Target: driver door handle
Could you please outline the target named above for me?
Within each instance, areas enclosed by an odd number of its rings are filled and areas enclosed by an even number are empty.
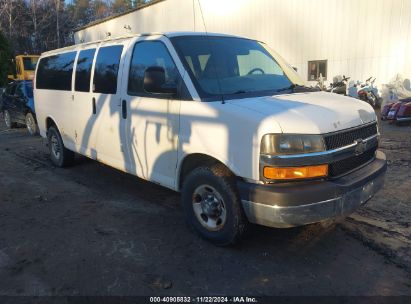
[[[123,99],[121,104],[122,112],[122,118],[125,119],[127,118],[127,105],[126,100]]]
[[[96,113],[96,101],[94,97],[92,99],[92,112],[94,116]]]

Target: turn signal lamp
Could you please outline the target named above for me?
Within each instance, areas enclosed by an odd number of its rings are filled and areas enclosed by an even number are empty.
[[[279,180],[307,179],[312,178],[324,177],[328,175],[328,165],[323,165],[308,166],[298,167],[264,167],[264,177],[268,179]]]

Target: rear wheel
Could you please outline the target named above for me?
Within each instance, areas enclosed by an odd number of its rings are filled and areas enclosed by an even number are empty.
[[[234,178],[229,170],[219,163],[208,167],[200,167],[193,170],[185,179],[182,191],[182,203],[185,216],[187,223],[202,237],[217,245],[223,246],[234,244],[240,240],[246,230],[248,223],[241,205],[241,201],[236,187]]]
[[[10,114],[8,110],[5,110],[3,114],[4,116],[4,120],[7,127],[7,128],[11,129],[9,128],[14,128],[16,125],[16,123],[12,121],[11,115]]]
[[[25,121],[26,123],[26,127],[30,135],[35,135],[38,133],[38,129],[36,121],[32,113],[28,113],[26,116]]]
[[[64,144],[61,137],[59,132],[56,127],[53,126],[48,129],[47,136],[50,155],[50,158],[54,165],[58,167],[65,167],[73,164],[74,160],[74,152],[71,151],[64,147]]]

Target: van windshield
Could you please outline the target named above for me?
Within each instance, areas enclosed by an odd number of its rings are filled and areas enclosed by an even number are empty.
[[[293,83],[286,74],[281,66],[264,46],[259,42],[247,39],[231,37],[209,36],[179,36],[171,39],[183,63],[190,74],[196,88],[202,98],[207,98],[220,96],[231,97],[235,97],[229,95],[237,95],[244,94],[248,96],[265,95],[275,94],[280,89],[290,87]]]

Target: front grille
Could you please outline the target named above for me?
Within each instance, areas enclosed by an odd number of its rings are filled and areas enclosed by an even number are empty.
[[[374,135],[377,134],[377,124],[372,124],[366,126],[349,130],[342,131],[324,136],[325,144],[327,150],[331,150],[346,146],[352,144],[356,140],[361,139],[365,139]]]
[[[332,177],[336,177],[344,174],[357,168],[373,159],[375,156],[376,147],[372,149],[367,151],[360,155],[356,156],[352,156],[348,158],[332,163],[329,166],[329,176]]]

